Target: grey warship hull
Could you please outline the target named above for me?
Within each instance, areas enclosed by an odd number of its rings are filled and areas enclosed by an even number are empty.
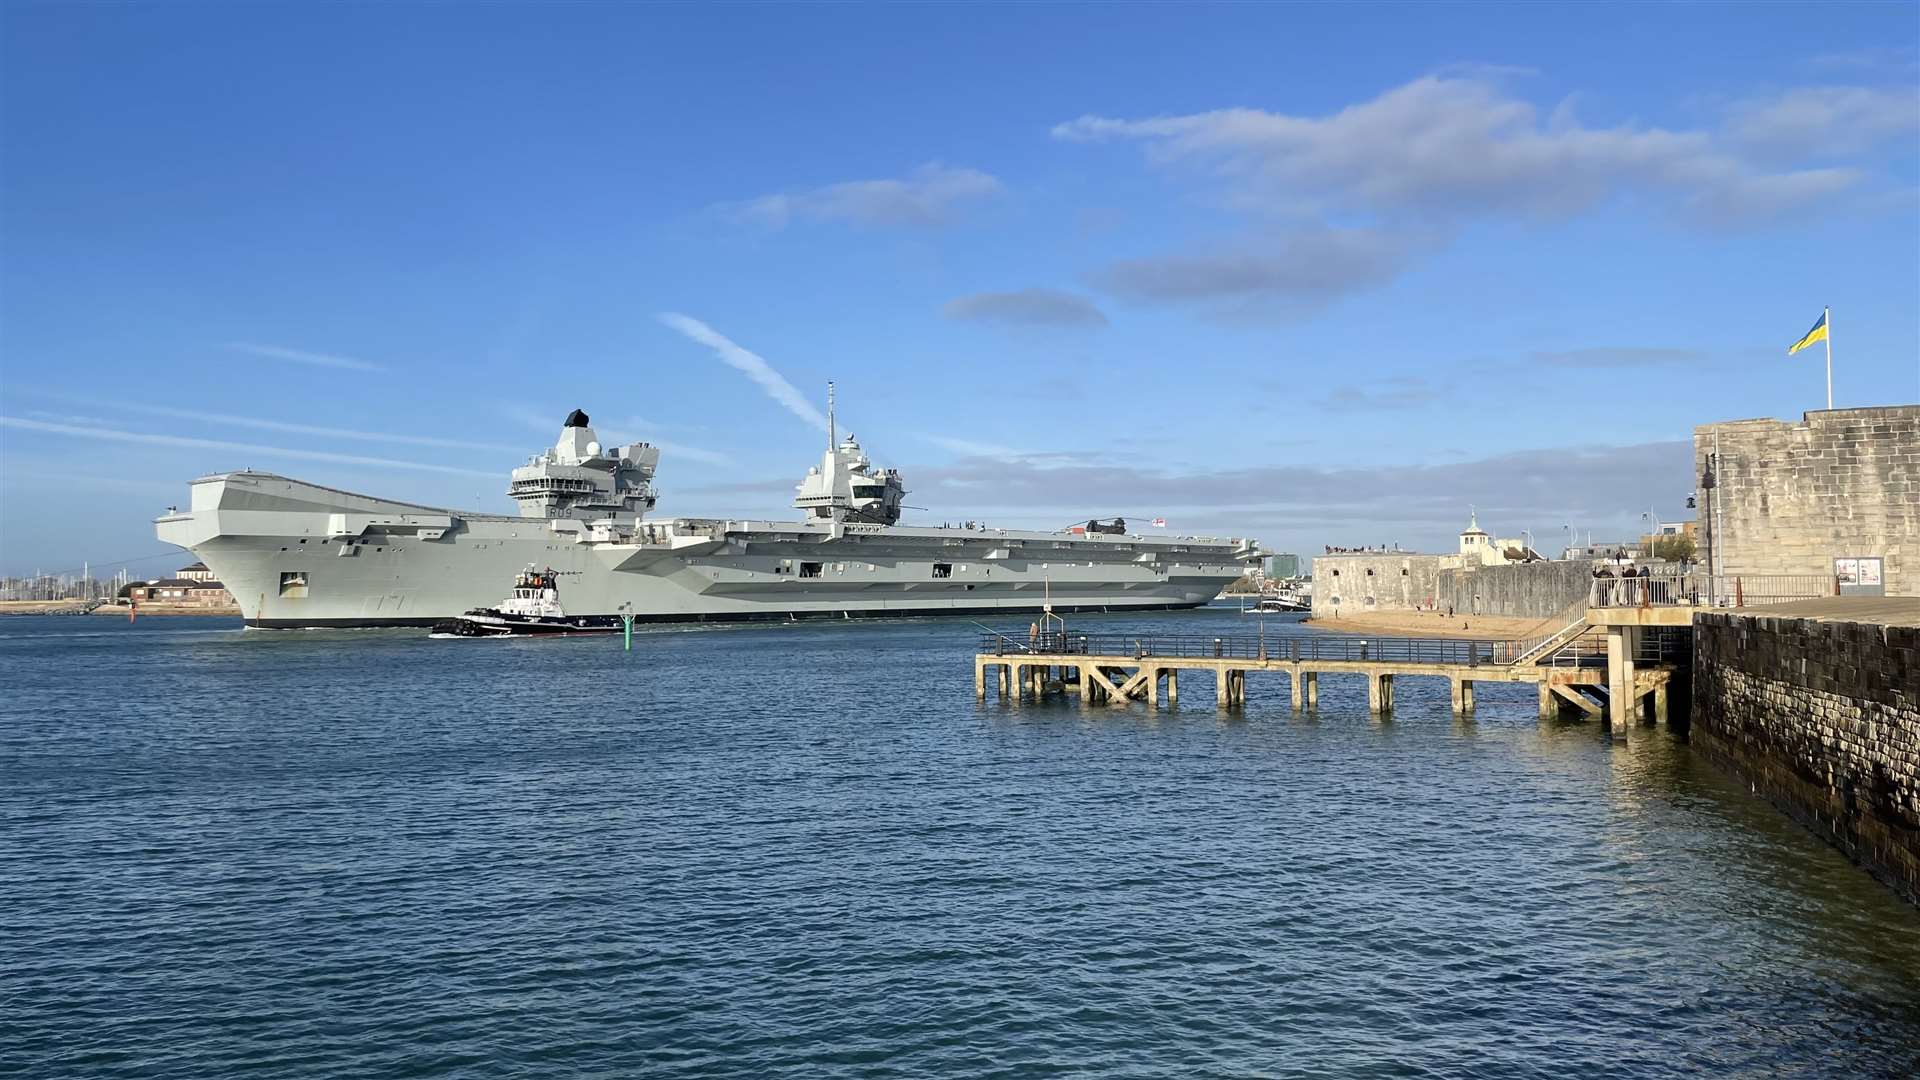
[[[610,523],[445,510],[360,495],[268,473],[236,472],[194,480],[189,508],[155,520],[159,539],[189,549],[227,585],[249,626],[276,628],[424,626],[497,602],[503,583],[531,564],[568,574],[568,612],[594,616],[632,615],[638,623],[1002,614],[1037,611],[1146,610],[1194,607],[1208,602],[1241,574],[1258,549],[1249,541],[1187,537],[1090,534],[806,520],[792,522],[704,519]]]

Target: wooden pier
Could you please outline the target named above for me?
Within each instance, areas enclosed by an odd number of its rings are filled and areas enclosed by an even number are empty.
[[[1211,673],[1218,708],[1243,706],[1250,673],[1279,672],[1289,676],[1294,710],[1316,709],[1322,675],[1358,675],[1366,680],[1370,712],[1391,714],[1397,678],[1435,677],[1449,680],[1454,713],[1474,713],[1476,683],[1531,683],[1538,686],[1539,715],[1551,718],[1571,709],[1592,718],[1611,715],[1613,730],[1622,734],[1628,722],[1644,715],[1660,724],[1668,720],[1668,689],[1676,665],[1655,657],[1622,664],[1619,635],[1608,635],[1612,650],[1572,628],[1532,643],[1317,635],[1268,639],[1243,636],[1201,636],[1049,633],[983,635],[974,668],[976,697],[984,701],[991,683],[1002,699],[1076,693],[1088,704],[1140,701],[1157,708],[1163,696],[1169,706],[1178,704],[1181,673]],[[1608,709],[1617,698],[1622,708]]]

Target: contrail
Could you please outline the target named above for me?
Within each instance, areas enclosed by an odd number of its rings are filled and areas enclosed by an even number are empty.
[[[286,448],[234,442],[76,426],[0,416],[0,426],[93,439],[185,448],[214,450],[384,468],[412,470],[497,478],[498,472],[477,470],[407,461]]]
[[[760,385],[765,392],[789,411],[823,432],[829,427],[826,418],[805,396],[760,356],[738,345],[703,322],[685,315],[669,312],[657,315],[661,322],[692,340],[710,348],[721,361],[744,373]]]
[[[383,371],[380,366],[371,362],[349,357],[298,350],[277,346],[238,342],[225,344],[226,349],[267,358],[324,367],[365,371]]]
[[[374,441],[511,454],[521,454],[521,448],[440,437],[396,434],[337,428],[186,409],[156,404],[145,404],[113,400],[104,400],[36,391],[28,391],[56,400],[107,407],[112,409],[195,421],[333,438]]]

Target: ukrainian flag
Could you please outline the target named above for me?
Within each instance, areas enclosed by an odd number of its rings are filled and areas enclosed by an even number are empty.
[[[1788,349],[1790,355],[1817,342],[1828,339],[1828,312],[1823,311],[1823,315],[1805,335]]]

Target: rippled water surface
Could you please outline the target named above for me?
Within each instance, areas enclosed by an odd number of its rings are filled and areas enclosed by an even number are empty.
[[[888,1076],[1909,1075],[1920,1052],[1920,915],[1659,729],[1615,745],[1593,724],[1536,721],[1531,687],[1483,686],[1472,722],[1450,717],[1444,681],[1402,680],[1392,721],[1370,720],[1360,680],[1325,676],[1318,714],[1292,715],[1284,677],[1254,675],[1244,712],[1216,714],[1210,682],[1189,677],[1180,709],[973,702],[968,623],[932,621],[647,632],[624,654],[617,640],[431,641],[417,632],[242,632],[232,619],[7,618],[0,630],[0,1073],[51,1077]],[[1082,626],[1244,630],[1237,612],[1205,611],[1147,619],[1077,619]]]

